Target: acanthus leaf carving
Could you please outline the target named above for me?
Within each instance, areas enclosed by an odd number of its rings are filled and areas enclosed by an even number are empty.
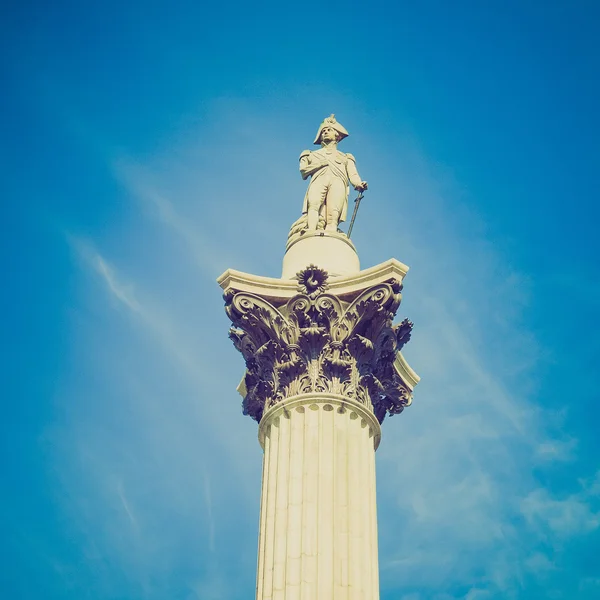
[[[400,324],[393,328],[397,339],[398,350],[401,350],[404,346],[410,340],[413,327],[413,323],[409,320],[406,317]]]
[[[278,309],[259,295],[229,289],[225,294],[226,311],[233,325],[229,335],[246,362],[244,412],[259,422],[265,409],[290,396],[314,392],[340,394],[368,405],[381,423],[387,414],[398,414],[411,402],[411,393],[394,366],[397,352],[410,337],[412,325],[407,319],[394,328],[392,322],[401,300],[401,284],[394,280],[372,286],[364,291],[348,305],[327,291],[327,272],[312,265],[298,274],[298,294]]]

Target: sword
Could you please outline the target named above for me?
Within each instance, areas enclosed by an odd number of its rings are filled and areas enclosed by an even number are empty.
[[[360,203],[363,197],[363,191],[360,191],[357,197],[354,202],[355,202],[353,214],[350,223],[347,234],[347,237],[350,238],[353,227],[356,217]]]

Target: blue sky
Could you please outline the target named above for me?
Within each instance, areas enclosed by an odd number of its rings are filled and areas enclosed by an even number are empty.
[[[242,415],[236,389],[244,365],[229,341],[217,276],[228,267],[278,277],[288,227],[299,215],[305,187],[297,170],[298,155],[310,145],[320,120],[334,111],[351,135],[340,148],[355,155],[361,176],[370,183],[353,235],[365,268],[394,257],[411,266],[399,315],[415,321],[415,332],[404,353],[422,378],[412,408],[386,422],[377,456],[382,600],[594,599],[600,597],[600,459],[598,388],[600,277],[598,233],[600,98],[600,11],[597,1],[529,1],[288,4],[283,3],[115,2],[6,3],[2,9],[2,237],[2,359],[1,596],[18,599],[239,599],[253,597],[261,459],[255,423]]]

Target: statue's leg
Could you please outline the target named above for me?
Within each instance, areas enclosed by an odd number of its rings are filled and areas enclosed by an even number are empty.
[[[318,224],[317,229],[324,229],[326,222],[326,202],[324,202],[321,206],[319,210],[319,220]]]
[[[328,184],[325,182],[315,181],[317,182],[312,182],[308,190],[307,204],[308,208],[307,212],[308,218],[308,230],[316,230],[319,222],[319,212],[323,206],[327,194]]]
[[[346,200],[346,185],[344,181],[336,177],[334,181],[332,181],[328,191],[326,203],[327,211],[326,224],[326,230],[329,231],[337,232],[344,203]]]

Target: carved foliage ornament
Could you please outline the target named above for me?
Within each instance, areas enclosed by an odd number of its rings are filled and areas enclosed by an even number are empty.
[[[298,274],[298,294],[278,309],[256,294],[229,290],[225,293],[226,311],[233,324],[229,336],[245,359],[247,371],[245,377],[246,395],[243,402],[244,412],[259,422],[265,409],[288,397],[304,393],[321,392],[338,394],[357,400],[372,409],[381,423],[386,414],[399,414],[411,401],[411,394],[393,366],[397,351],[409,340],[412,323],[406,320],[396,327],[391,324],[401,300],[401,283],[395,279],[367,288],[349,305],[326,291],[328,274],[313,264]]]

